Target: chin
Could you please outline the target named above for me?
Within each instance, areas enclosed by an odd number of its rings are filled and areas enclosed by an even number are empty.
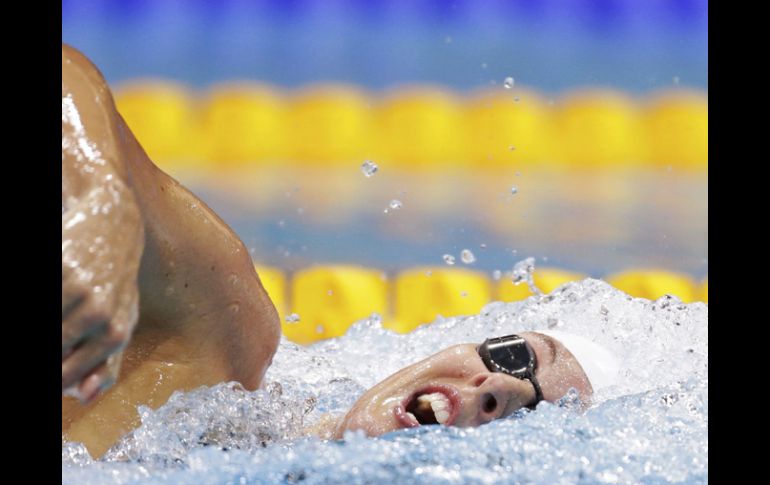
[[[367,437],[375,437],[401,428],[393,415],[389,417],[380,413],[374,416],[356,409],[353,409],[345,416],[337,427],[334,438],[341,439],[346,431],[363,431]]]

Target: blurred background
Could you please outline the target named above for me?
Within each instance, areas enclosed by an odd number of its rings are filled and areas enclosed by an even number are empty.
[[[206,201],[244,239],[275,302],[287,320],[284,331],[298,342],[339,335],[352,320],[377,312],[393,328],[405,331],[436,316],[474,313],[493,299],[516,300],[532,294],[528,286],[511,282],[515,263],[533,257],[536,285],[544,291],[585,275],[605,279],[635,296],[655,298],[669,292],[687,301],[708,300],[708,4],[706,0],[221,0],[67,0],[62,2],[63,40],[90,56],[114,89],[118,107],[153,160]]]

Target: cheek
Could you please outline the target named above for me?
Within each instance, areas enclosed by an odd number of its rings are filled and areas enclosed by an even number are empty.
[[[391,408],[380,404],[369,402],[370,403],[357,404],[350,410],[343,420],[339,430],[339,438],[346,430],[361,430],[365,432],[367,436],[376,436],[395,429],[398,427]]]

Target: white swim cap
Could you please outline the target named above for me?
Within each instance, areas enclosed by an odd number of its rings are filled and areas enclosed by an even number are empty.
[[[562,331],[537,331],[537,332],[554,338],[563,344],[566,349],[576,358],[589,380],[594,392],[616,383],[620,364],[618,360],[610,351],[596,343],[584,337],[563,332]]]

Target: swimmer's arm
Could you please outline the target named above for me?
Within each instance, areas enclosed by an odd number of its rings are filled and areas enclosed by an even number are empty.
[[[137,320],[138,300],[137,278],[144,242],[144,228],[140,210],[130,185],[129,171],[122,154],[116,113],[110,92],[100,73],[83,55],[63,45],[62,52],[62,390],[76,386],[82,399],[89,400],[116,380],[120,358],[119,353],[127,344]]]

